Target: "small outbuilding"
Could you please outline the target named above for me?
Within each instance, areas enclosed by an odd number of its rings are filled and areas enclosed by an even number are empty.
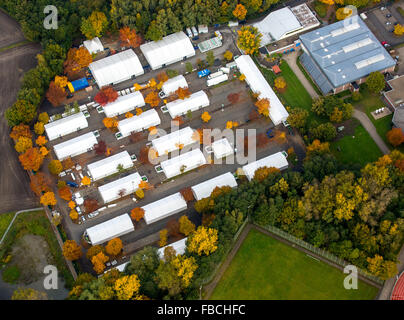
[[[150,224],[158,221],[185,210],[187,209],[187,204],[180,192],[174,194],[151,203],[144,206],[142,208],[144,211],[144,219],[147,224]]]
[[[90,54],[95,54],[104,51],[104,47],[98,37],[97,37],[90,40],[85,40],[83,43],[84,47],[88,50]]]

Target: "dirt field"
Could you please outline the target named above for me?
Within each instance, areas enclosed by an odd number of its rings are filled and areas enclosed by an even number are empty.
[[[24,37],[21,31],[21,29],[17,22],[7,15],[4,12],[0,11],[0,31],[1,29],[0,38],[0,48],[2,48],[10,45],[16,43],[20,42],[24,40]]]

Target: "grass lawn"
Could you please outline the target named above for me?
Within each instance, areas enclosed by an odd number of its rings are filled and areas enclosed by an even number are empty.
[[[304,299],[320,299],[325,300],[330,299],[345,300],[374,299],[379,289],[359,281],[357,290],[346,290],[343,286],[343,280],[346,275],[341,271],[328,265],[318,261],[291,247],[263,234],[253,228],[248,235],[222,278],[213,292],[211,299],[215,300],[222,299],[277,299],[281,300]]]
[[[15,213],[13,211],[12,213],[8,213],[0,214],[0,239],[1,239],[3,235],[10,223]]]
[[[358,125],[355,129],[354,138],[350,135],[345,136],[339,140],[335,141],[330,144],[330,148],[333,153],[340,162],[347,164],[354,163],[358,163],[362,167],[368,163],[376,160],[383,155],[379,148],[373,140],[369,134],[362,125]],[[338,152],[338,146],[341,149]]]

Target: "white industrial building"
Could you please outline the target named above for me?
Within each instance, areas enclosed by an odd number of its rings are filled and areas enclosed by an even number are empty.
[[[125,113],[133,110],[138,107],[142,107],[146,105],[142,94],[139,90],[126,95],[120,96],[113,102],[109,103],[103,107],[106,117],[114,117]]]
[[[96,181],[105,177],[109,176],[118,172],[118,166],[121,165],[123,169],[128,169],[133,167],[133,161],[127,151],[124,151],[117,154],[108,157],[96,162],[89,164],[87,167],[93,181]]]
[[[144,210],[144,219],[147,224],[150,224],[170,216],[183,211],[187,209],[187,204],[180,192],[174,194],[154,202],[146,205],[141,208]]]
[[[79,112],[64,118],[49,123],[44,126],[47,135],[49,140],[50,141],[54,140],[58,138],[77,131],[88,127],[88,123],[86,117],[82,112]]]
[[[270,107],[269,110],[269,115],[273,123],[277,125],[288,118],[289,114],[279,99],[249,55],[242,55],[235,59],[237,66],[241,73],[245,75],[246,79],[245,80],[248,84],[253,92],[259,94],[258,99],[263,99],[265,98],[269,100]]]
[[[255,171],[260,168],[264,167],[268,167],[268,168],[272,167],[276,168],[280,170],[283,170],[288,168],[288,162],[286,157],[284,153],[282,152],[278,152],[276,153],[256,161],[248,164],[242,167],[242,169],[247,178],[251,181],[254,177]]]
[[[69,140],[56,145],[53,147],[56,155],[59,160],[63,160],[69,157],[73,157],[89,151],[93,150],[95,144],[97,144],[97,139],[92,131],[85,134]]]
[[[182,88],[188,88],[188,84],[184,76],[183,75],[179,75],[177,76],[167,80],[162,86],[161,89],[163,93],[167,96],[172,94],[181,87]]]
[[[220,159],[228,156],[234,153],[234,150],[232,146],[229,142],[227,138],[225,138],[218,140],[214,141],[211,145],[214,155],[216,159]]]
[[[184,99],[178,99],[174,101],[167,103],[166,107],[172,118],[183,115],[186,115],[188,111],[192,112],[210,105],[209,99],[206,93],[202,90],[192,94],[188,98]]]
[[[121,134],[125,137],[129,136],[133,132],[138,132],[151,127],[159,125],[161,121],[156,110],[151,108],[150,110],[143,112],[139,115],[136,115],[132,117],[119,121],[118,128]]]
[[[216,187],[219,187],[228,186],[233,188],[238,186],[235,178],[232,173],[228,172],[226,173],[191,187],[191,189],[196,200],[200,200],[204,198],[210,197],[211,194]]]
[[[104,51],[104,47],[98,37],[96,37],[90,40],[85,40],[83,43],[84,47],[88,50],[90,54],[95,54]]]
[[[107,85],[112,85],[117,84],[124,81],[132,79],[134,77],[144,74],[144,70],[137,56],[133,50],[129,49],[130,50],[123,51],[91,63],[89,66],[90,71],[91,71],[94,78],[100,88]]]
[[[142,181],[141,177],[138,172],[136,172],[120,179],[111,182],[101,186],[98,189],[104,202],[104,203],[108,203],[117,199],[123,196],[133,193],[138,189],[139,189],[139,185]]]
[[[167,247],[172,247],[175,251],[177,256],[178,255],[182,255],[185,253],[187,237],[180,240],[170,244],[158,249],[158,254],[161,260],[162,259],[163,261],[164,257],[164,252]]]
[[[114,238],[119,237],[135,230],[134,226],[130,217],[127,213],[124,214],[87,229],[84,233],[84,238],[88,243],[92,245],[96,245],[104,243]]]
[[[207,163],[206,159],[200,149],[195,149],[193,150],[182,154],[176,157],[163,161],[160,165],[167,178],[171,178],[173,177],[194,169]]]
[[[159,155],[163,155],[182,148],[192,144],[196,142],[193,138],[194,130],[190,127],[186,127],[180,130],[176,130],[170,133],[160,137],[152,140],[152,144],[154,149],[156,150]]]
[[[148,62],[150,66],[153,70],[161,68],[173,63],[184,60],[195,55],[195,51],[193,46],[189,38],[184,32],[181,31],[176,33],[168,35],[161,40],[157,41],[152,41],[141,45],[140,49]]]

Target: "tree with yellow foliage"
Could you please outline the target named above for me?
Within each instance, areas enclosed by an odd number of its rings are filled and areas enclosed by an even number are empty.
[[[247,77],[243,74],[242,73],[239,77],[239,78],[240,81],[244,81],[246,78]]]
[[[184,215],[180,217],[179,222],[179,227],[180,225],[179,231],[185,235],[186,236],[187,236],[193,232],[195,231],[195,224],[192,223],[186,215]]]
[[[328,5],[333,5],[335,3],[334,0],[318,0],[321,2]]]
[[[91,184],[91,180],[88,176],[84,176],[81,181],[81,184],[85,186],[89,186]]]
[[[15,145],[15,150],[19,153],[25,153],[28,149],[32,148],[32,139],[27,137],[21,136],[17,141]]]
[[[36,122],[34,126],[34,131],[37,135],[41,135],[44,133],[45,127],[44,129],[44,124],[41,122]]]
[[[144,100],[144,101],[152,107],[157,107],[160,103],[161,100],[160,99],[157,92],[155,91],[153,91],[149,93]]]
[[[235,17],[239,20],[244,20],[247,13],[247,9],[241,4],[237,4],[237,5],[233,11],[232,13],[234,17]]]
[[[76,221],[78,218],[79,217],[78,212],[74,209],[72,209],[69,214],[70,218],[74,221]]]
[[[107,254],[112,256],[116,256],[121,252],[123,247],[122,240],[119,238],[112,238],[107,244],[105,248]]]
[[[102,274],[105,269],[105,264],[109,259],[110,258],[103,253],[104,252],[99,252],[99,253],[92,257],[91,262],[92,262],[94,271],[98,274]]]
[[[40,153],[42,157],[44,157],[49,154],[49,150],[44,146],[41,146],[39,150]]]
[[[133,275],[126,275],[117,279],[115,282],[114,287],[115,293],[118,300],[126,300],[137,299],[138,294],[140,287],[140,282],[136,274],[131,274]]]
[[[316,139],[311,143],[311,144],[307,146],[306,154],[308,158],[315,155],[320,154],[329,153],[330,151],[328,142],[321,143],[320,140]]]
[[[210,121],[211,119],[211,118],[210,114],[206,111],[202,113],[201,117],[202,121],[206,123]]]
[[[138,107],[137,109],[136,107],[136,116],[138,116],[142,114],[143,112],[142,108]]]
[[[54,175],[58,175],[59,173],[63,171],[63,167],[61,161],[57,160],[51,160],[48,166],[49,171]]]
[[[278,77],[274,80],[274,84],[277,89],[284,89],[286,86],[286,82],[284,78],[282,77]]]
[[[338,9],[337,8],[336,15],[336,19],[339,20],[343,20],[351,16],[352,14],[352,9],[346,8],[347,7],[343,7]]]
[[[118,125],[118,121],[116,117],[112,118],[111,117],[107,117],[103,119],[103,123],[105,127],[109,129],[113,129],[117,127]]]
[[[65,76],[55,76],[54,80],[55,84],[61,88],[65,88],[67,86],[68,82],[68,78]]]
[[[135,193],[136,197],[139,199],[143,199],[145,195],[144,196],[144,191],[140,188],[136,190]]]
[[[202,254],[209,255],[217,250],[218,235],[218,231],[213,228],[207,228],[203,226],[199,226],[197,230],[189,236],[188,241],[188,248],[189,252],[193,252],[201,256]]]
[[[227,61],[231,61],[233,57],[233,53],[231,51],[227,50],[223,55],[223,56]]]
[[[270,104],[268,99],[266,98],[262,98],[264,99],[259,99],[255,104],[255,105],[257,108],[258,113],[266,117],[269,117],[269,112]]]
[[[168,236],[168,230],[166,229],[162,229],[159,234],[160,236],[159,246],[162,247],[163,247],[167,244]]]
[[[404,32],[404,26],[400,24],[396,24],[398,25],[395,25],[394,30],[394,34],[398,36],[403,36]]]
[[[47,192],[43,194],[40,199],[40,203],[44,205],[45,206],[52,206],[56,205],[57,201],[54,193],[52,192]]]
[[[259,32],[257,28],[250,26],[243,26],[240,30],[236,31],[238,32],[238,36],[237,43],[238,47],[246,53],[244,54],[255,55],[256,55],[261,45],[261,40],[262,36]]]
[[[77,205],[76,204],[74,201],[70,201],[68,204],[69,208],[71,209],[75,209]]]
[[[62,250],[63,250],[63,254],[66,259],[71,261],[78,260],[82,255],[82,251],[81,246],[80,246],[73,240],[66,240],[66,242],[64,242]]]

